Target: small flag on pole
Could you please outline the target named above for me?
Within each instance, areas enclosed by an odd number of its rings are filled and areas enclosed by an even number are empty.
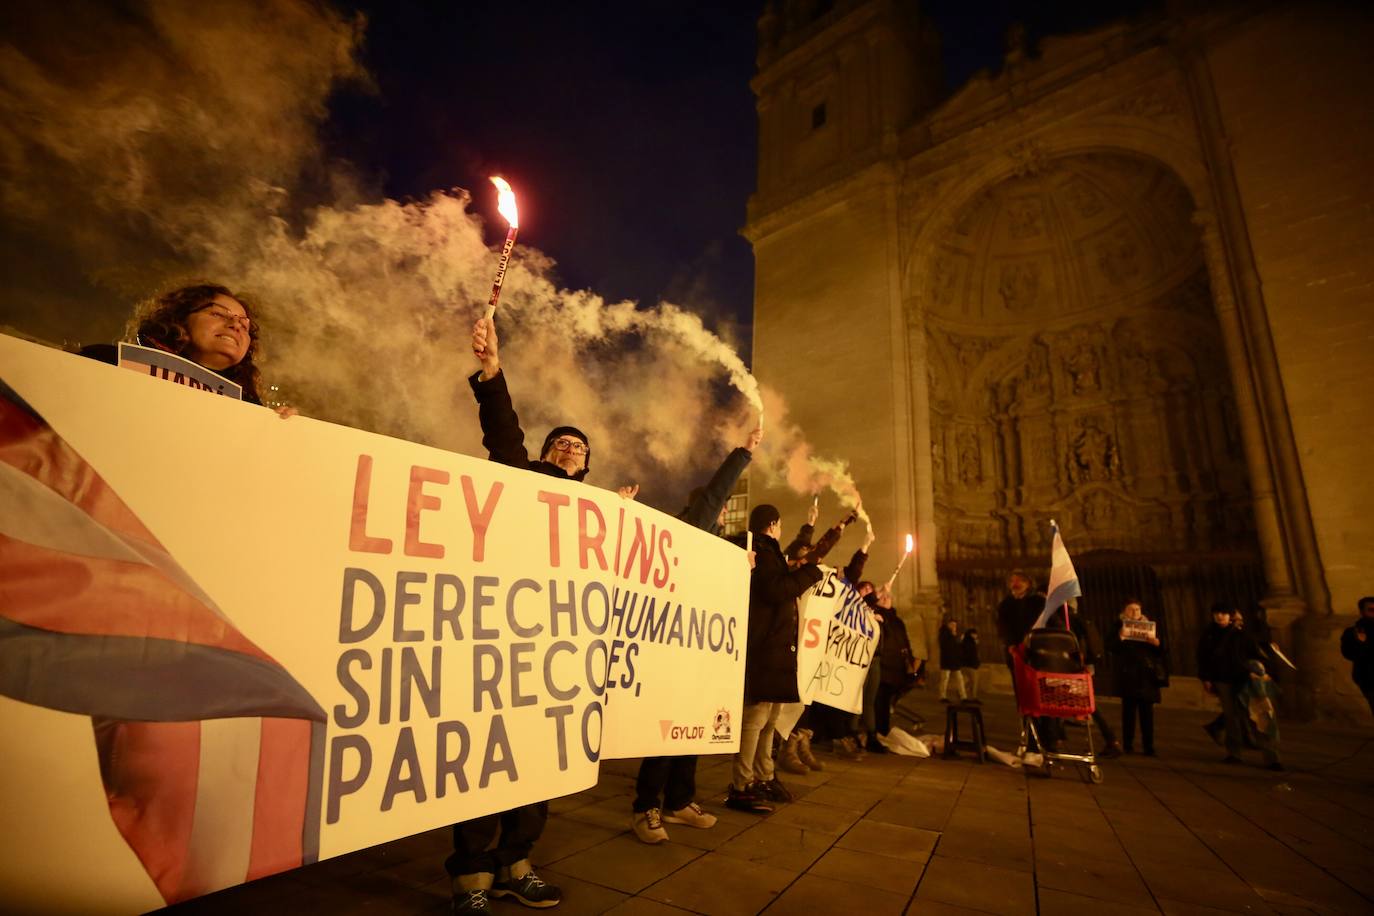
[[[1055,612],[1066,605],[1069,600],[1082,595],[1077,575],[1061,536],[1056,522],[1052,519],[1050,523],[1053,534],[1051,565],[1051,570],[1044,609],[1035,624],[1036,629],[1046,627]]]

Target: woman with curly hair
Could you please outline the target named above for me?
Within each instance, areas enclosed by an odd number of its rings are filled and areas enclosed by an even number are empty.
[[[243,387],[243,399],[256,404],[262,404],[259,388],[260,374],[253,360],[257,354],[259,329],[244,298],[219,285],[199,284],[179,288],[138,305],[128,325],[127,334],[143,345],[163,349],[191,360]]]
[[[244,401],[262,405],[260,374],[254,359],[259,355],[259,326],[252,316],[249,301],[223,286],[205,283],[181,287],[139,304],[127,325],[126,338],[145,346],[158,348],[193,361],[241,386]],[[111,363],[117,362],[116,348],[111,345],[96,345],[82,349],[82,354]]]

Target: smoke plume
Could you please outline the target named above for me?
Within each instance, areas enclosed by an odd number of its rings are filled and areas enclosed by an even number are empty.
[[[244,293],[261,322],[264,379],[307,415],[472,454],[483,453],[467,376],[477,369],[468,338],[489,291],[497,257],[484,238],[505,228],[483,226],[464,190],[438,190],[424,199],[400,202],[371,193],[346,164],[324,160],[318,139],[331,94],[341,86],[371,86],[357,58],[366,23],[305,1],[151,0],[115,10],[28,4],[4,14],[8,43],[0,45],[0,185],[12,258],[51,267],[27,290],[13,292],[0,319],[34,308],[103,298],[102,328],[138,294],[201,277]],[[506,278],[497,322],[503,365],[529,442],[540,442],[547,427],[566,422],[586,430],[593,446],[592,481],[608,487],[640,481],[649,500],[668,509],[754,427],[767,399],[735,350],[709,330],[698,316],[668,303],[649,308],[558,287],[550,258],[520,243]],[[844,465],[815,457],[778,398],[771,398],[762,460],[755,462],[802,494],[829,487],[851,505],[859,496]],[[67,280],[75,269],[89,285],[83,293]],[[525,226],[522,239],[537,240],[537,226]]]

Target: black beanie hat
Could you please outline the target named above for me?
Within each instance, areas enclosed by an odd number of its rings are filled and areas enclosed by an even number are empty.
[[[584,479],[588,472],[590,467],[591,450],[588,437],[580,430],[571,426],[557,426],[548,433],[541,449],[539,457],[542,461],[555,440],[564,436],[573,437],[581,440],[587,447],[583,469],[573,475],[573,479],[580,481]]]
[[[756,534],[763,533],[772,523],[780,520],[780,514],[777,508],[769,504],[762,504],[753,508],[749,517],[748,530]]]

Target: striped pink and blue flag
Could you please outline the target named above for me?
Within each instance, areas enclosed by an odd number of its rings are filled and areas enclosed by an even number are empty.
[[[1046,627],[1056,611],[1065,606],[1070,600],[1082,595],[1077,575],[1067,550],[1063,542],[1057,523],[1052,519],[1050,523],[1053,534],[1051,565],[1051,570],[1044,609],[1035,624],[1036,629]]]
[[[18,394],[0,379],[0,694],[28,704],[89,716],[111,818],[167,902],[175,902],[316,860],[326,714],[288,671],[241,632],[107,482]]]

